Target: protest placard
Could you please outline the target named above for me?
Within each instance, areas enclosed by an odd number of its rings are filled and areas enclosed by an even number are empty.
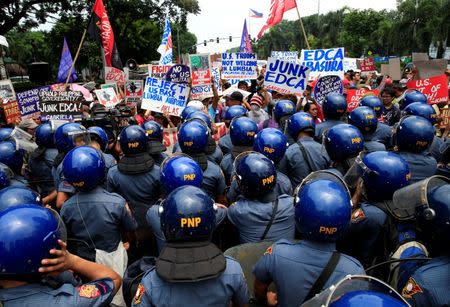
[[[441,109],[440,112],[441,112],[440,116],[442,119],[439,126],[441,128],[445,128],[450,125],[450,109],[448,108],[444,109]]]
[[[225,96],[231,95],[232,93],[236,91],[241,93],[243,96],[245,102],[248,95],[249,96],[251,93],[247,91],[239,89],[240,88],[234,87],[229,87],[229,88],[224,91],[223,91],[222,95]]]
[[[191,88],[191,92],[190,99],[193,100],[204,100],[202,99],[213,97],[213,90],[212,85],[198,85],[200,86],[195,86]],[[211,68],[211,72],[212,76],[214,79],[214,84],[218,93],[218,95],[222,95],[222,88],[220,85],[220,68],[217,62],[212,64],[214,65]]]
[[[190,69],[188,66],[184,65],[173,65],[167,72],[165,76],[166,80],[173,83],[178,83],[187,84],[191,76],[190,73]]]
[[[232,86],[238,86],[239,82],[243,81],[244,82],[249,86],[251,85],[251,80],[249,79],[230,79],[226,81]]]
[[[273,90],[283,93],[301,94],[305,90],[307,83],[310,70],[308,67],[295,63],[284,61],[277,59],[269,57],[264,81],[265,88]]]
[[[339,76],[328,75],[330,76],[326,76],[319,78],[314,87],[314,98],[316,102],[320,105],[322,105],[325,100],[326,96],[331,93],[336,93],[343,94],[343,85],[342,81]]]
[[[0,98],[5,102],[16,99],[14,89],[12,84],[10,80],[8,79],[4,80],[0,80]]]
[[[297,62],[298,58],[298,51],[272,51],[270,57],[275,58],[286,61],[293,62]]]
[[[125,90],[126,102],[128,105],[132,105],[131,104],[135,105],[141,101],[143,92],[143,80],[128,80],[126,83]]]
[[[188,98],[189,88],[184,84],[176,84],[165,80],[148,77],[146,80],[142,100],[142,108],[144,109],[162,113],[169,113],[170,115],[179,116],[186,105]]]
[[[427,53],[420,53],[412,52],[412,60],[413,62],[418,61],[428,61],[429,59],[429,57]]]
[[[355,58],[349,58],[345,57],[343,61],[343,64],[344,72],[346,72],[350,70],[356,71],[358,68],[357,63],[357,59]]]
[[[365,58],[363,59],[358,59],[357,62],[358,68],[362,71],[360,72],[365,72],[374,71],[375,69],[374,61],[373,58]]]
[[[416,89],[418,90],[427,96],[428,102],[430,104],[435,104],[441,102],[448,101],[448,86],[447,79],[446,75],[437,76],[424,79],[408,81],[407,86],[410,89]]]
[[[115,93],[119,93],[117,83],[115,82],[110,82],[112,83],[102,84],[101,84],[100,88],[102,89],[113,88]]]
[[[202,85],[206,85],[211,84],[211,66],[209,54],[193,54],[189,55],[189,59],[190,63],[191,71],[192,86]]]
[[[435,76],[439,76],[439,75],[443,74],[447,67],[447,60],[445,59],[432,59],[434,60],[422,61],[415,61],[414,64],[416,67],[418,71],[418,76],[420,79],[424,79]]]
[[[325,49],[307,50],[302,50],[300,62],[303,66],[307,66],[310,70],[309,78],[317,78],[320,74],[320,76],[331,75],[336,75],[343,79],[344,72],[344,68],[343,64],[344,58],[344,50],[343,46],[338,48]]]
[[[70,89],[73,91],[78,91],[82,92],[83,95],[85,100],[90,102],[94,100],[92,94],[91,94],[89,89],[82,85],[76,84],[77,83],[73,83],[70,85]],[[95,87],[95,82],[94,84],[94,89]],[[87,86],[89,85],[84,84]]]
[[[363,88],[361,89],[349,89],[347,92],[347,98],[346,98],[348,106],[347,108],[347,112],[351,112],[352,111],[359,106],[359,104],[362,98],[366,96],[371,95],[378,96],[380,91],[376,90],[370,90]]]
[[[252,53],[222,53],[222,79],[257,79],[257,59],[256,54]]]
[[[389,76],[394,80],[401,80],[402,74],[401,75],[400,62],[400,58],[396,57],[398,58],[389,58],[389,62],[388,66],[389,72]]]
[[[72,120],[76,118],[81,118],[83,94],[81,92],[73,91],[43,91],[39,92],[39,96],[40,100],[39,105],[39,109],[41,113],[41,120]]]
[[[124,84],[126,80],[126,76],[124,72],[121,70],[114,67],[107,67],[106,65],[105,70],[105,83],[117,82],[119,85],[123,85]]]
[[[166,74],[172,66],[173,65],[148,65],[148,76],[151,77],[160,79],[164,79],[166,76]]]
[[[115,105],[120,102],[119,98],[114,90],[114,88],[110,87],[111,88],[106,88],[94,91],[97,97],[98,101],[108,109],[114,108]]]
[[[35,88],[27,91],[21,92],[16,94],[18,106],[20,110],[22,118],[29,118],[35,116],[39,114],[39,93],[42,91],[50,91],[50,86],[45,86],[43,87]]]
[[[14,124],[21,117],[21,113],[16,100],[8,100],[8,102],[2,104],[3,109],[5,118],[7,124]]]

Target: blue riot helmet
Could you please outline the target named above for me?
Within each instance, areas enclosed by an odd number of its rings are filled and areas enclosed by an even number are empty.
[[[178,141],[181,149],[183,153],[190,154],[197,154],[204,153],[207,148],[208,144],[209,134],[209,130],[207,126],[204,122],[199,120],[193,119],[194,120],[189,120],[182,124],[178,132]]]
[[[6,165],[17,174],[21,173],[25,151],[19,148],[16,142],[10,140],[0,142],[0,162]]]
[[[143,125],[142,123],[142,128],[146,131],[148,139],[151,140],[157,140],[161,142],[163,141],[163,129],[161,125],[154,121],[146,121]]]
[[[295,190],[294,194],[295,218],[297,228],[305,239],[316,241],[336,241],[339,236],[346,230],[350,223],[352,206],[351,201],[351,196],[345,182],[337,175],[333,172],[329,171],[314,172],[307,176]]]
[[[360,131],[352,125],[346,124],[339,124],[329,129],[326,133],[323,139],[324,144],[327,152],[332,161],[337,162],[341,162],[351,158],[355,157],[363,150],[364,146],[364,141],[363,136]]]
[[[35,133],[35,141],[38,146],[48,148],[53,148],[55,147],[54,138],[54,131],[51,123],[47,122],[40,125],[36,128]]]
[[[383,103],[379,97],[375,96],[367,96],[362,98],[359,104],[360,106],[364,106],[372,108],[375,112],[377,117],[380,117],[383,111]]]
[[[223,116],[224,121],[231,121],[233,118],[241,116],[245,116],[247,112],[246,108],[240,105],[235,105],[227,108],[224,114],[224,118]]]
[[[276,103],[276,104],[273,110],[273,114],[276,121],[276,122],[280,123],[280,120],[285,117],[294,114],[296,110],[295,106],[293,102],[289,100],[281,100]]]
[[[257,123],[251,119],[247,117],[237,117],[232,120],[230,126],[230,133],[229,131],[231,141],[234,146],[253,146],[255,137],[258,131]]]
[[[76,146],[80,146],[89,144],[89,134],[88,130],[78,123],[65,123],[57,128],[54,135],[54,141],[57,149],[61,152],[67,152]]]
[[[210,239],[213,230],[215,226],[215,208],[213,199],[204,191],[197,187],[188,185],[179,187],[172,191],[162,203],[162,209],[160,213],[161,227],[167,241],[168,242],[206,241]]]
[[[5,188],[0,191],[0,211],[4,210],[8,208],[20,205],[29,204],[38,205],[36,206],[41,206],[41,200],[39,194],[29,188],[16,186],[10,186]]]
[[[426,95],[425,95],[419,91],[415,90],[411,90],[406,93],[403,100],[403,104],[401,106],[402,109],[405,109],[408,105],[413,103],[418,102],[425,104],[427,104],[428,103]]]
[[[234,168],[233,172],[235,175],[240,192],[247,198],[256,198],[272,191],[276,185],[277,175],[276,169],[274,163],[264,155],[254,152],[244,152],[236,157],[233,167]]]
[[[203,175],[202,170],[198,163],[189,157],[182,154],[178,154],[171,157],[166,158],[161,165],[160,177],[162,185],[167,193],[168,194],[177,188],[181,186],[189,185],[198,187],[202,186],[203,179]]]
[[[450,183],[447,179],[447,184],[433,188],[428,194],[428,200],[429,208],[432,212],[433,220],[427,219],[425,225],[425,230],[430,234],[430,238],[435,238],[434,242],[438,242],[438,244],[444,244],[448,247],[450,243],[450,240],[448,236],[450,232]],[[428,216],[424,216],[425,218]]]
[[[374,133],[377,127],[378,123],[378,119],[375,112],[372,108],[363,106],[355,109],[349,114],[348,119],[348,123],[356,127],[364,134],[370,134]]]
[[[345,98],[343,95],[336,93],[330,93],[325,97],[325,101],[323,103],[322,108],[325,119],[339,119],[346,113],[347,107],[347,103]]]
[[[313,136],[315,131],[315,123],[313,118],[309,113],[303,112],[298,112],[294,114],[288,119],[287,128],[289,133],[294,140],[298,140],[297,139],[300,132],[306,132]]]
[[[0,212],[0,253],[0,277],[3,279],[15,279],[39,276],[38,268],[42,266],[41,261],[47,258],[51,258],[49,251],[59,247],[57,240],[60,239],[64,240],[63,236],[64,232],[64,224],[57,217],[57,213],[51,210],[33,205],[29,205],[25,204],[9,208]]]
[[[137,125],[132,125],[124,128],[121,132],[118,138],[119,143],[122,151],[125,155],[139,154],[147,152],[147,144],[148,140],[147,138],[147,134],[144,129]]]
[[[11,128],[0,128],[0,142],[3,141],[7,140],[11,138],[11,134],[13,131],[13,129]]]
[[[209,115],[208,115],[202,111],[198,111],[191,113],[187,116],[187,120],[194,119],[202,120],[205,124],[206,122],[207,127],[212,130],[212,121]]]
[[[10,179],[14,177],[14,174],[9,173],[2,168],[0,168],[0,190],[5,188],[9,186],[10,184]],[[7,168],[9,169],[8,166]]]
[[[257,133],[254,141],[254,145],[253,149],[258,152],[264,155],[271,160],[276,164],[283,158],[289,144],[286,137],[280,130],[273,128],[266,128]]]
[[[403,117],[400,121],[398,125],[394,130],[394,137],[395,143],[399,151],[403,151],[419,153],[429,148],[434,140],[435,129],[429,121],[422,117],[412,115],[414,116],[409,116]]]
[[[102,151],[105,151],[107,148],[109,141],[108,136],[104,129],[100,127],[96,126],[91,126],[93,127],[89,127],[88,130],[90,134],[91,139],[93,139],[99,144]]]
[[[427,119],[428,120],[433,124],[435,124],[437,119],[437,115],[433,107],[430,105],[419,102],[415,102],[410,104],[403,110],[403,114],[408,115],[413,115],[420,116]]]
[[[197,107],[193,106],[188,106],[184,108],[180,116],[183,121],[186,120],[189,115],[189,114],[193,113],[197,111],[201,111],[202,110]]]
[[[63,161],[63,173],[66,181],[76,188],[77,190],[86,191],[92,190],[104,181],[105,177],[105,163],[101,152],[90,146],[83,146],[72,149],[66,156]]]

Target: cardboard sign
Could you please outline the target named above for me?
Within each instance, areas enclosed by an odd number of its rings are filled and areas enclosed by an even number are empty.
[[[143,90],[143,80],[128,80],[126,83],[125,88],[126,104],[129,106],[136,106],[137,104],[141,102],[142,98]]]
[[[440,124],[440,128],[446,128],[449,124],[450,126],[450,109],[448,108],[444,109],[441,109],[440,112],[441,112],[440,117],[443,119]]]
[[[108,109],[113,109],[116,104],[120,102],[120,101],[113,87],[108,87],[110,88],[99,89],[101,90],[95,90],[94,93],[96,94],[98,101]]]
[[[50,86],[46,86],[42,87],[36,88],[26,91],[22,92],[16,94],[17,99],[17,103],[21,113],[22,118],[29,118],[35,116],[39,114],[39,93],[43,91],[50,91]]]
[[[415,61],[414,64],[416,67],[419,73],[419,78],[421,79],[425,79],[430,77],[442,75],[446,69],[447,67],[447,60],[445,59],[433,59],[435,60],[421,61]]]
[[[232,86],[238,86],[239,82],[244,81],[249,87],[251,84],[251,80],[249,79],[230,79],[226,81]]]
[[[257,59],[256,54],[252,53],[222,53],[222,79],[257,79]]]
[[[298,51],[272,51],[270,57],[275,58],[286,61],[291,62],[297,62],[298,58]]]
[[[307,66],[310,70],[310,78],[317,78],[318,76],[335,75],[340,76],[338,77],[343,78],[344,72],[344,68],[343,64],[344,58],[344,47],[338,48],[324,49],[308,50],[302,50],[301,55],[300,61],[303,66]]]
[[[326,76],[319,78],[314,87],[314,98],[316,102],[320,105],[322,105],[325,100],[326,96],[331,93],[336,93],[343,94],[343,85],[342,81],[339,76],[335,76],[329,75],[330,76]]]
[[[170,65],[148,65],[148,73],[149,77],[151,77],[160,79],[164,79],[166,76],[166,74],[172,66]]]
[[[388,75],[394,80],[401,80],[402,74],[400,68],[400,58],[389,58],[389,73]]]
[[[185,107],[188,99],[189,90],[188,85],[172,83],[165,80],[148,77],[145,83],[144,92],[142,98],[142,108],[144,109],[162,113],[169,113],[170,115],[179,116]]]
[[[264,82],[265,87],[269,89],[274,90],[281,93],[286,93],[301,94],[305,89],[307,85],[308,78],[310,71],[308,67],[295,63],[284,61],[277,59],[273,58],[269,58],[268,61]]]
[[[243,96],[244,97],[244,101],[246,101],[246,97],[250,95],[251,93],[247,91],[239,89],[240,88],[234,87],[230,87],[224,91],[222,92],[223,96],[231,95],[232,93],[236,91],[240,92]]]
[[[211,66],[209,54],[194,54],[189,56],[191,70],[192,86],[203,85],[207,85],[211,84]]]
[[[418,61],[428,61],[429,59],[429,57],[427,53],[420,53],[412,52],[412,60],[413,62]]]
[[[380,69],[380,74],[384,76],[389,75],[389,65],[387,64],[381,64]]]
[[[11,100],[15,100],[16,99],[14,89],[12,84],[10,80],[8,79],[6,80],[0,80],[0,99],[2,99],[4,103]]]
[[[170,82],[175,83],[187,84],[191,76],[189,67],[185,65],[173,65],[167,72],[165,76],[166,80]]]
[[[437,76],[424,79],[409,81],[406,86],[411,89],[416,89],[418,90],[427,96],[428,102],[430,104],[435,104],[441,102],[448,101],[448,86],[447,79],[446,75]]]
[[[125,73],[121,70],[114,67],[105,67],[105,83],[117,82],[120,86],[121,85],[125,84],[126,78]]]
[[[355,58],[349,58],[345,57],[343,61],[344,72],[346,72],[350,70],[356,71],[358,68],[357,63],[357,59]]]
[[[362,72],[375,71],[375,67],[373,58],[366,58],[362,59],[358,59],[357,64],[359,68]]]
[[[10,100],[6,103],[2,104],[3,109],[7,125],[8,124],[14,124],[21,117],[21,113],[16,100]]]
[[[105,84],[101,84],[100,88],[103,89],[113,88],[116,94],[119,93],[117,83],[115,82],[110,82],[112,83]]]
[[[191,87],[190,100],[200,100],[200,101],[206,98],[209,98],[214,96],[212,84],[210,85],[205,85],[195,86]],[[222,88],[220,84],[220,68],[217,62],[212,64],[214,65],[211,68],[211,72],[212,76],[214,79],[214,86],[215,86],[218,93],[218,95],[222,95]]]
[[[370,95],[378,96],[380,91],[376,90],[370,90],[363,88],[361,89],[349,89],[347,92],[347,102],[348,106],[347,108],[347,112],[350,112],[354,110],[354,109],[358,107],[360,102],[363,97]]]
[[[41,120],[72,120],[76,118],[81,118],[82,111],[81,109],[82,105],[81,102],[83,98],[83,94],[81,92],[71,91],[43,91],[39,93],[40,102],[39,105],[39,109],[41,113]]]

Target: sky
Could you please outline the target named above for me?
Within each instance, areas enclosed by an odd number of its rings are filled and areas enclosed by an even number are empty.
[[[208,42],[205,48],[203,44],[197,47],[197,53],[207,53],[222,52],[233,47],[239,46],[244,22],[247,17],[247,27],[252,38],[256,36],[266,21],[270,7],[270,0],[227,0],[223,1],[215,0],[198,0],[201,11],[199,15],[189,15],[188,20],[188,27],[189,31],[195,34],[199,43],[203,43],[204,40],[214,39],[214,42]],[[345,6],[356,9],[369,9],[382,10],[384,9],[391,10],[396,8],[396,0],[296,0],[301,17],[316,14],[319,6],[321,14],[337,10]],[[289,20],[294,20],[298,19],[296,9],[284,13],[284,19]],[[248,13],[250,8],[256,11],[264,14],[264,18],[249,18]],[[216,39],[217,37],[226,39],[217,44]],[[230,44],[228,36],[233,36],[233,40]]]

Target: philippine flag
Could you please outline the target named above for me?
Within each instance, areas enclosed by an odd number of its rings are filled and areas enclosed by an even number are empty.
[[[249,17],[258,18],[263,18],[263,14],[256,11],[252,9],[249,9]]]

